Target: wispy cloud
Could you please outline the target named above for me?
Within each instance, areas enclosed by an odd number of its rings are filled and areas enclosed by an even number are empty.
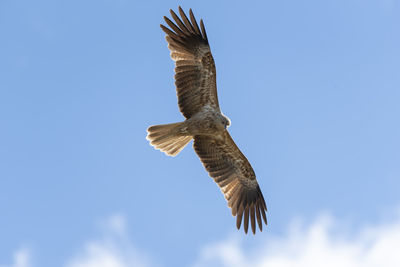
[[[130,266],[144,267],[153,266],[154,264],[150,263],[149,257],[147,257],[136,249],[128,237],[125,219],[122,215],[113,215],[101,224],[102,228],[102,235],[99,239],[86,242],[81,252],[66,264],[65,267],[132,267]]]
[[[398,250],[400,246],[400,219],[395,222],[376,226],[365,227],[355,233],[344,230],[331,216],[322,215],[315,220],[313,224],[307,227],[298,222],[294,222],[284,236],[272,238],[252,249],[246,249],[238,238],[232,238],[208,245],[201,251],[199,259],[194,265],[195,267],[206,266],[228,266],[235,267],[251,266],[298,267],[328,267],[332,266],[351,267],[390,267],[400,266],[400,254]]]
[[[14,253],[13,258],[13,263],[10,265],[0,265],[0,267],[31,267],[31,254],[28,248],[21,248]]]
[[[265,241],[251,248],[245,247],[241,232],[228,239],[206,245],[199,253],[199,258],[194,262],[193,267],[207,266],[254,267],[270,266],[277,267],[338,267],[396,267],[400,266],[400,254],[397,250],[400,246],[400,217],[390,223],[386,222],[372,226],[367,226],[355,231],[350,231],[351,228],[344,225],[328,215],[321,215],[310,224],[306,225],[298,220],[293,220],[284,235],[272,237],[262,237]],[[66,262],[65,267],[156,267],[155,260],[137,248],[129,237],[125,218],[119,214],[111,216],[100,224],[101,228],[99,237],[84,243],[75,256]],[[0,265],[0,267],[33,267],[30,250],[24,248],[15,252],[12,265]]]

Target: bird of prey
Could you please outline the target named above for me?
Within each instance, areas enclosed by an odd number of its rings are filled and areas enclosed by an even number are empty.
[[[262,220],[267,224],[266,213],[266,205],[254,172],[249,162],[236,145],[226,128],[230,125],[230,120],[221,112],[217,95],[216,70],[204,25],[202,19],[199,26],[190,8],[188,18],[180,6],[179,9],[180,18],[174,11],[170,10],[171,15],[175,23],[168,18],[164,17],[166,23],[170,28],[160,25],[166,36],[171,57],[175,62],[175,82],[180,110],[186,119],[182,122],[152,126],[148,128],[147,138],[153,146],[170,156],[175,156],[193,139],[193,147],[209,174],[219,186],[232,211],[232,215],[236,217],[236,225],[239,230],[243,219],[244,230],[247,235],[250,217],[252,232],[256,233],[256,219],[261,232],[262,230]]]

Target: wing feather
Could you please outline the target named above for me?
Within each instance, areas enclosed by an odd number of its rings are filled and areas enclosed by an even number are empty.
[[[191,33],[192,34],[196,34],[196,32],[193,25],[190,23],[186,15],[180,6],[179,7],[179,12],[182,19],[186,27]]]
[[[191,9],[190,8],[189,12],[191,23],[194,27],[195,33],[199,35],[201,35],[201,33],[196,20],[193,13]]]
[[[180,18],[174,11],[170,10],[173,21],[164,16],[165,21],[169,28],[163,25],[159,25],[166,34],[166,39],[168,43],[168,47],[171,53],[171,57],[175,62],[175,83],[177,91],[178,103],[180,110],[186,118],[189,118],[200,110],[205,105],[210,105],[219,111],[216,82],[216,72],[215,63],[209,45],[203,22],[200,20],[200,29],[193,14],[192,10],[189,10],[189,19],[180,6],[179,9]]]
[[[228,206],[232,209],[232,215],[237,217],[237,228],[240,228],[242,221],[244,230],[247,233],[250,221],[252,232],[256,233],[256,221],[261,232],[262,230],[262,223],[261,216],[264,220],[265,224],[267,224],[265,211],[267,210],[263,196],[260,189],[254,172],[249,162],[236,145],[228,132],[226,130],[221,138],[215,138],[211,136],[195,136],[193,145],[196,152],[200,158],[203,164],[210,175],[218,185],[228,202]]]

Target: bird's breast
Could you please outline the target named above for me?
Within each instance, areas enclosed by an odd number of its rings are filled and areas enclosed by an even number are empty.
[[[217,135],[225,130],[225,126],[221,118],[221,113],[208,109],[204,109],[196,114],[186,121],[188,125],[188,130],[191,135]]]

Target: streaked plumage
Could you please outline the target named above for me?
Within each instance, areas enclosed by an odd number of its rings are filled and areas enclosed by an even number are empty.
[[[153,126],[149,127],[147,138],[153,146],[171,156],[176,155],[194,138],[193,147],[206,169],[222,191],[232,211],[232,215],[237,217],[237,228],[239,229],[243,219],[244,231],[248,233],[249,219],[253,234],[256,230],[256,220],[261,232],[262,230],[262,220],[267,224],[265,212],[267,208],[253,170],[249,162],[236,145],[227,130],[230,123],[229,119],[220,112],[217,94],[216,79],[216,70],[214,60],[211,53],[206,32],[202,19],[199,26],[196,21],[193,12],[189,9],[189,19],[179,6],[180,19],[171,9],[171,15],[175,23],[166,17],[163,17],[170,28],[160,24],[163,31],[167,34],[166,38],[172,58],[175,62],[175,82],[180,110],[186,119],[184,122]]]

